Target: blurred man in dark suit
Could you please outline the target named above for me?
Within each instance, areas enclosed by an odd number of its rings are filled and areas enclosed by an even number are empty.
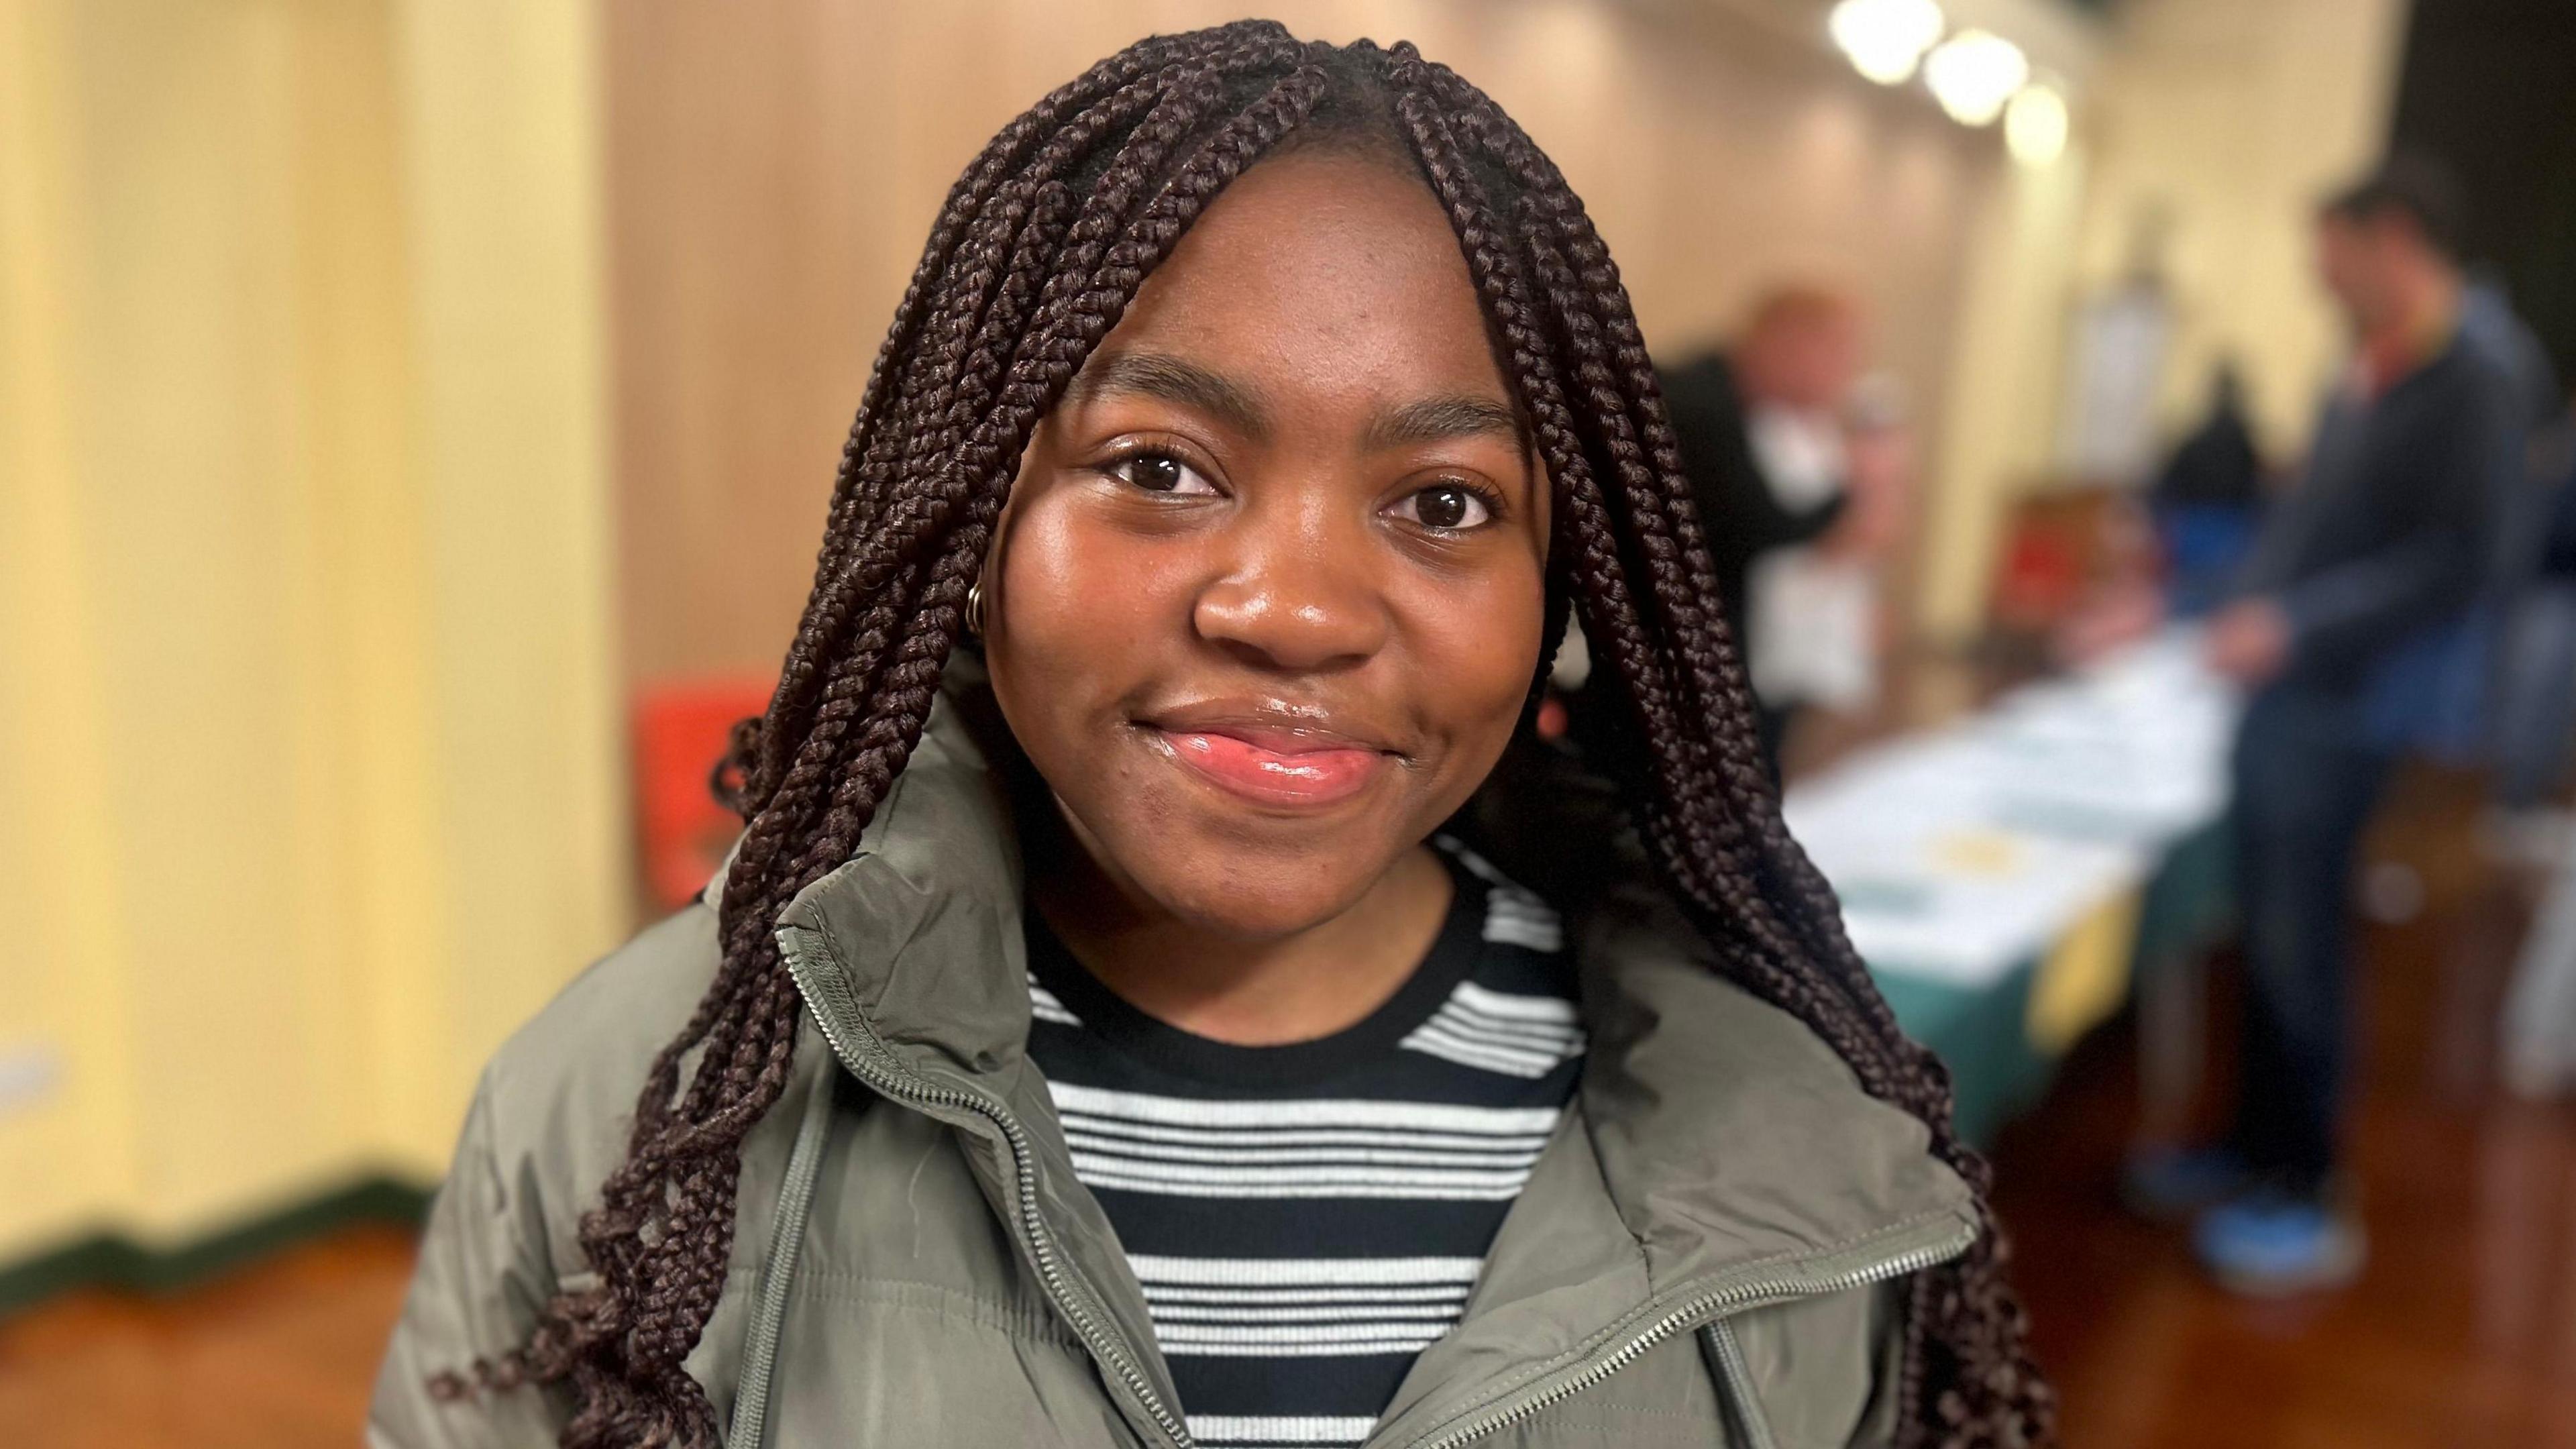
[[[1892,542],[1901,484],[1901,440],[1888,428],[1852,431],[1852,402],[1865,357],[1862,318],[1850,299],[1824,288],[1790,285],[1759,301],[1734,345],[1661,370],[1661,380],[1684,471],[1695,489],[1730,628],[1755,682],[1765,753],[1774,761],[1789,722],[1802,703],[1831,701],[1874,668],[1874,594],[1866,588],[1867,570]],[[1855,567],[1764,579],[1764,566],[1791,550],[1812,547],[1817,558]],[[1758,598],[1767,586],[1801,592],[1797,618],[1764,617]]]

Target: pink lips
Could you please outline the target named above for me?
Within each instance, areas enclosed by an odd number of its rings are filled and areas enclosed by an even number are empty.
[[[1174,757],[1220,788],[1260,804],[1315,808],[1345,801],[1365,789],[1390,759],[1380,750],[1360,747],[1338,737],[1305,735],[1295,731],[1230,727],[1225,730],[1154,729]]]

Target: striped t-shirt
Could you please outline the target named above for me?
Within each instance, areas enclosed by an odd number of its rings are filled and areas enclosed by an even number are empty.
[[[1079,1176],[1103,1205],[1141,1285],[1192,1436],[1203,1446],[1355,1445],[1365,1438],[1418,1354],[1458,1320],[1495,1234],[1572,1095],[1584,1042],[1556,915],[1472,854],[1443,839],[1458,891],[1440,936],[1407,983],[1368,1019],[1324,1039],[1267,1048],[1226,1045],[1155,1021],[1107,990],[1031,916],[1032,1056],[1049,1081]]]

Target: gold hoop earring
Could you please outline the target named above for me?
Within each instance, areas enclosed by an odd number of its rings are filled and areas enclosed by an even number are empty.
[[[984,634],[985,620],[984,601],[979,582],[971,583],[964,601],[964,624],[970,634],[980,637]]]

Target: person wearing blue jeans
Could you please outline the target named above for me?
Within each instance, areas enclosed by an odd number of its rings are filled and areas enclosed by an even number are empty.
[[[2322,411],[2305,474],[2267,519],[2235,599],[2212,615],[2205,640],[2209,663],[2250,693],[2233,758],[2237,882],[2246,968],[2238,1091],[2227,1135],[2215,1146],[2134,1163],[2127,1184],[2131,1202],[2158,1214],[2199,1213],[2193,1240],[2203,1262],[2222,1282],[2246,1292],[2281,1293],[2331,1286],[2357,1275],[2364,1258],[2362,1227],[2338,1165],[2343,1106],[2352,1089],[2353,928],[2348,903],[2361,839],[2402,747],[2438,731],[2489,567],[2519,451],[2519,413],[2508,376],[2462,323],[2457,204],[2440,173],[2402,159],[2326,205],[2318,222],[2319,267],[2357,334],[2355,362]]]
[[[2282,681],[2262,690],[2249,705],[2233,751],[2234,830],[2247,969],[2240,1039],[2238,1102],[2226,1144],[2238,1161],[2256,1168],[2282,1193],[2313,1197],[2328,1191],[2336,1160],[2336,1127],[2350,1074],[2350,889],[2360,841],[2396,756],[2387,745],[2366,735],[2350,701],[2308,685]]]

